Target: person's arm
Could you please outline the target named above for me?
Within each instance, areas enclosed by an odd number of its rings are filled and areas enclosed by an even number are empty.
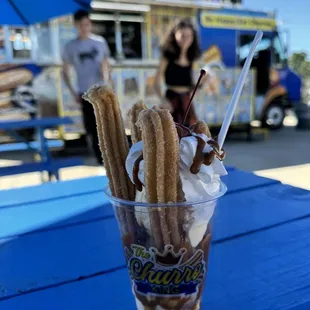
[[[154,85],[154,90],[156,94],[163,104],[166,104],[167,102],[166,98],[165,97],[162,93],[161,88],[161,82],[164,76],[164,74],[168,64],[168,62],[166,58],[162,57],[160,61],[160,63],[155,76]]]
[[[64,63],[63,66],[63,78],[65,83],[69,90],[71,94],[79,104],[80,100],[80,98],[78,94],[77,95],[74,89],[70,80],[70,73],[69,75],[70,69],[70,64],[66,63]]]
[[[70,67],[72,63],[72,59],[71,54],[69,50],[69,46],[67,45],[66,45],[62,55],[63,65],[62,76],[63,74],[63,79],[71,94],[74,98],[77,103],[80,103],[81,99],[74,89],[70,79]]]
[[[102,41],[103,57],[101,68],[102,81],[103,79],[104,83],[106,83],[110,84],[110,86],[114,89],[115,86],[112,77],[112,69],[109,60],[109,58],[111,54],[107,41],[103,38],[102,37],[103,43]]]
[[[102,68],[101,66],[102,72],[101,71],[102,76],[102,80],[107,83],[110,84],[113,89],[114,89],[114,85],[115,87],[112,77],[112,73],[111,66],[109,62],[108,57],[104,57],[103,61],[102,62]]]

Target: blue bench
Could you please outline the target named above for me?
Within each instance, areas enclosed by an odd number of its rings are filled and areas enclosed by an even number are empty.
[[[18,142],[12,144],[0,145],[0,152],[19,151],[28,150],[38,154],[40,158],[40,162],[23,163],[23,164],[5,167],[0,167],[0,176],[5,176],[24,173],[37,172],[48,172],[49,180],[54,176],[58,181],[59,177],[58,169],[62,168],[75,166],[83,164],[83,160],[80,158],[52,159],[49,150],[51,148],[58,148],[64,145],[63,141],[56,140],[52,141],[47,140],[44,134],[44,130],[48,128],[52,128],[67,124],[72,124],[72,120],[67,117],[62,118],[45,118],[25,120],[4,121],[0,122],[0,129],[8,132],[12,137],[16,138]],[[17,129],[35,128],[37,135],[37,141],[29,142],[20,137],[16,131]],[[44,181],[42,174],[41,176],[42,181]]]
[[[80,158],[63,158],[65,159],[61,159],[53,160],[49,162],[42,162],[26,163],[19,165],[0,167],[0,176],[7,176],[11,175],[27,173],[36,172],[42,172],[46,171],[51,174],[56,174],[59,169],[63,168],[76,166],[81,165],[83,164],[83,160]]]
[[[35,150],[39,150],[40,147],[38,142],[37,141],[33,141],[28,143],[22,142],[12,143],[0,144],[0,153],[8,152],[21,151]],[[61,140],[47,140],[47,147],[50,149],[54,149],[61,148],[64,146],[64,142]]]

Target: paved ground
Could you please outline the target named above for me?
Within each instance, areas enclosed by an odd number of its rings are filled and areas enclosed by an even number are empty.
[[[275,168],[279,168],[310,163],[310,131],[297,131],[292,127],[288,127],[278,131],[270,132],[269,136],[266,140],[258,139],[255,141],[247,143],[243,141],[227,141],[224,147],[227,153],[227,157],[225,163],[229,165],[233,165],[241,169],[252,171]]]
[[[246,143],[241,141],[230,141],[226,143],[225,148],[227,153],[227,157],[225,161],[226,165],[232,165],[244,170],[254,171],[259,175],[280,180],[284,183],[304,188],[310,190],[310,131],[297,131],[291,126],[279,131],[271,132],[268,139],[255,141],[250,143]]]
[[[310,189],[310,131],[297,131],[292,127],[287,127],[279,131],[271,132],[266,140],[261,137],[252,142],[247,142],[242,139],[229,140],[224,146],[227,153],[225,161],[225,165],[231,165],[243,170],[254,171],[260,175],[273,178],[278,179],[284,183],[290,184],[308,189]],[[92,156],[85,156],[85,166],[72,168],[62,169],[61,174],[62,179],[71,179],[95,175],[104,174],[104,169],[96,165]],[[0,189],[6,189],[16,187],[40,184],[40,176],[37,172],[25,175],[21,175],[10,177],[2,177],[0,180]],[[27,160],[30,155],[17,153],[12,153],[0,157],[0,166],[13,164],[18,162],[18,159]]]

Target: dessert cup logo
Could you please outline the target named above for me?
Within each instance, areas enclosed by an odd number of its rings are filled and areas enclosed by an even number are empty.
[[[206,271],[203,251],[197,250],[191,257],[187,257],[187,251],[184,247],[175,253],[173,245],[166,245],[162,253],[155,248],[149,248],[149,250],[142,246],[133,244],[130,251],[126,246],[125,253],[128,264],[129,272],[135,286],[135,290],[143,295],[166,296],[178,296],[194,294],[198,292],[199,287],[202,282]]]

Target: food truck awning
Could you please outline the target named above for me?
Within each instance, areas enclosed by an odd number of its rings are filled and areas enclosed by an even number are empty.
[[[16,26],[33,24],[46,21],[51,18],[60,16],[68,14],[82,8],[87,9],[90,7],[90,0],[56,0],[52,1],[36,0],[0,0],[0,25],[12,25]]]
[[[162,5],[164,6],[183,7],[208,8],[212,8],[231,7],[233,6],[233,1],[223,0],[139,0],[109,0],[109,2],[119,3],[120,6],[125,3],[131,3],[136,4],[138,3],[142,5]],[[102,0],[101,0],[97,0],[97,2],[107,2]]]

